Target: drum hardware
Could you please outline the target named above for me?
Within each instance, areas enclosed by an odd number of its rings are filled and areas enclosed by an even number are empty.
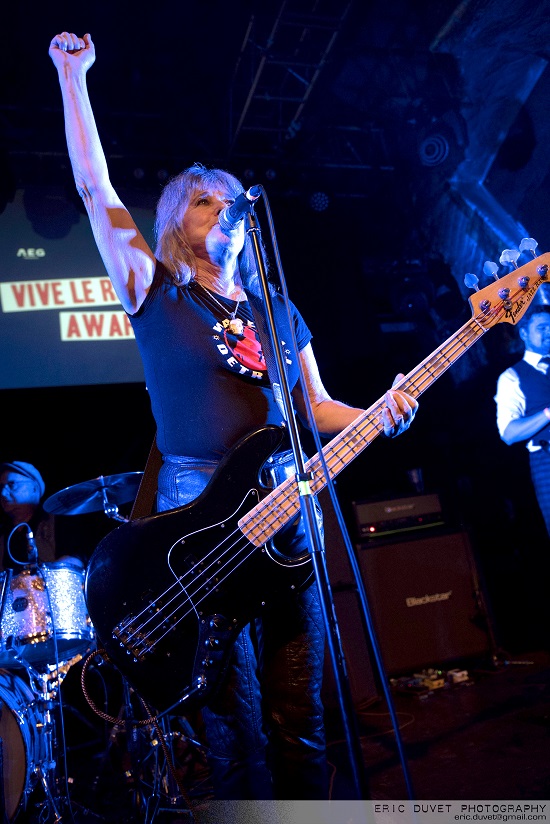
[[[30,796],[37,789],[42,789],[43,799],[38,805],[37,821],[58,823],[62,820],[62,812],[70,802],[67,786],[66,796],[60,793],[60,779],[57,768],[57,756],[65,753],[64,742],[57,741],[57,718],[62,714],[60,687],[69,670],[90,649],[95,637],[84,601],[84,569],[68,561],[60,561],[52,564],[30,564],[20,571],[8,570],[0,574],[1,599],[0,624],[0,668],[0,700],[0,740],[4,757],[2,784],[4,801],[0,808],[7,822],[12,822],[26,809]],[[66,760],[63,771],[67,774]]]
[[[50,665],[45,672],[38,672],[28,665],[23,675],[0,670],[0,744],[5,755],[3,777],[0,795],[0,821],[17,824],[20,815],[26,814],[24,820],[46,824],[57,824],[67,818],[74,823],[74,811],[77,807],[86,817],[86,821],[104,821],[104,818],[85,808],[70,798],[67,760],[62,717],[63,708],[60,691],[60,686],[69,669],[83,657],[79,655],[59,668]],[[37,799],[34,794],[41,790]]]
[[[97,512],[102,510],[108,517],[118,521],[127,522],[126,518],[119,513],[119,506],[134,501],[144,472],[130,472],[107,476],[101,476],[66,488],[52,495],[44,502],[43,507],[47,512],[56,515],[76,515]]]
[[[122,704],[116,717],[100,710],[90,695],[86,683],[87,672],[95,657],[99,655],[101,663],[107,663],[104,650],[98,649],[88,654],[81,672],[81,683],[84,695],[93,711],[100,717],[113,725],[103,762],[106,762],[112,746],[122,735],[126,739],[126,748],[124,762],[124,774],[127,783],[132,792],[132,803],[137,813],[143,817],[143,824],[153,824],[158,814],[165,813],[189,816],[189,822],[194,821],[190,800],[178,774],[175,750],[177,744],[189,746],[203,757],[204,748],[197,739],[187,719],[169,716],[157,717],[149,706],[129,685],[126,679],[116,670],[122,681]],[[173,730],[173,722],[180,725],[180,730]],[[137,718],[137,712],[146,714],[144,718]],[[97,775],[95,785],[100,783]]]
[[[48,666],[48,671],[39,673],[28,667],[30,685],[36,697],[36,702],[39,713],[36,726],[42,738],[42,760],[35,767],[36,777],[44,793],[44,800],[36,805],[38,821],[57,824],[63,820],[63,812],[69,810],[70,818],[74,822],[73,803],[70,798],[67,780],[68,770],[64,737],[60,740],[58,734],[59,720],[63,731],[62,714],[63,710],[60,692],[60,684],[71,666],[83,657],[75,655],[75,660],[58,667]],[[63,772],[59,772],[57,756],[61,753],[63,760]],[[64,795],[61,791],[64,775],[65,791]]]
[[[159,813],[188,814],[190,822],[194,820],[188,795],[183,789],[175,765],[176,761],[175,746],[178,742],[186,742],[187,738],[183,733],[172,729],[172,720],[170,716],[164,716],[151,732],[150,739],[151,754],[143,760],[143,767],[147,767],[147,763],[150,758],[152,762],[150,769],[150,780],[142,779],[142,783],[149,792],[146,802],[144,824],[153,824]]]
[[[52,771],[55,767],[52,745],[53,723],[50,711],[45,708],[39,698],[24,681],[22,677],[0,669],[0,737],[2,744],[4,759],[3,781],[4,815],[8,822],[14,821],[20,813],[25,810],[31,793],[40,782],[47,796],[48,804],[55,821],[61,820],[52,790]]]
[[[56,774],[57,766],[55,755],[57,748],[57,740],[56,727],[52,711],[54,709],[56,692],[52,694],[47,692],[48,687],[47,678],[41,678],[43,690],[39,703],[42,711],[42,719],[39,723],[44,740],[44,759],[36,768],[38,777],[46,797],[46,802],[50,815],[54,822],[60,822],[62,818],[60,810],[61,798]]]
[[[77,654],[67,662],[58,666],[56,665],[48,665],[47,670],[42,676],[48,683],[51,689],[59,689],[69,670],[72,666],[82,660],[83,658],[82,654]]]

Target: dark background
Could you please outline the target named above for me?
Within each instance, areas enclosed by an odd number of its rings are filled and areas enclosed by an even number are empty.
[[[90,91],[114,183],[129,208],[153,208],[164,180],[195,160],[228,168],[249,184],[262,183],[268,195],[289,292],[314,333],[314,347],[325,384],[334,397],[365,407],[380,398],[398,371],[407,373],[465,323],[472,313],[463,275],[473,271],[484,285],[483,264],[528,235],[537,239],[541,253],[549,248],[548,201],[549,3],[504,0],[351,2],[169,3],[162,0],[141,11],[129,3],[23,4],[9,8],[0,58],[0,209],[10,203],[16,189],[31,189],[48,200],[47,230],[61,239],[75,221],[87,220],[76,197],[67,160],[57,77],[47,53],[50,39],[61,30],[93,34],[98,61],[89,74]],[[352,501],[415,494],[409,471],[421,468],[425,491],[440,493],[449,524],[468,531],[503,643],[514,647],[537,639],[549,543],[535,502],[524,446],[505,447],[497,435],[493,397],[499,372],[521,355],[514,329],[506,324],[496,326],[427,391],[412,430],[392,444],[379,438],[339,478],[337,489],[353,542],[357,540]],[[1,390],[2,427],[0,457],[32,461],[44,475],[48,495],[96,476],[143,470],[154,432],[146,391],[141,383]],[[89,552],[114,523],[101,513],[63,518],[76,550]],[[267,238],[263,206],[257,214]]]

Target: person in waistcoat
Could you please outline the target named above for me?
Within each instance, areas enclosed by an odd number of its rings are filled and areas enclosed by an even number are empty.
[[[494,398],[497,409],[497,425],[500,436],[507,445],[525,442],[529,455],[530,472],[538,504],[550,537],[550,317],[550,305],[535,305],[525,316],[518,326],[519,335],[525,346],[523,358],[502,372],[497,380],[497,389]]]

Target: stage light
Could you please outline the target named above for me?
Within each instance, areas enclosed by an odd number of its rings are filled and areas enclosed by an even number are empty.
[[[448,139],[442,133],[434,133],[424,138],[420,144],[418,149],[421,162],[424,166],[433,167],[440,165],[446,161],[450,151],[450,147]]]
[[[315,192],[310,196],[309,201],[310,206],[313,210],[317,212],[321,212],[325,211],[328,207],[330,202],[330,198],[326,193],[322,192]]]

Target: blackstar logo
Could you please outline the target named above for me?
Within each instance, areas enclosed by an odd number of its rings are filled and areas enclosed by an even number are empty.
[[[445,601],[449,600],[452,594],[452,590],[448,591],[448,592],[429,594],[419,597],[412,596],[405,599],[407,607],[413,607],[441,601]]]

